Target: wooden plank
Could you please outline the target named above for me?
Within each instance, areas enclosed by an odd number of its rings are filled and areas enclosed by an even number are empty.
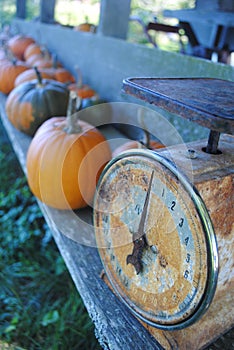
[[[121,0],[117,1],[103,0],[101,2],[101,7],[99,23],[98,28],[98,33],[102,35],[115,37],[116,38],[126,39],[127,37],[129,19],[130,11],[131,0]]]
[[[22,18],[22,19],[26,18],[26,0],[16,0],[16,15],[18,18]]]
[[[56,0],[40,0],[40,21],[46,23],[53,23],[55,22],[54,17],[55,8]]]
[[[196,9],[209,10],[207,11],[214,10],[218,10],[219,6],[220,0],[196,0],[195,3],[195,7]]]
[[[234,2],[229,0],[220,0],[219,3],[219,9],[222,11],[227,11],[234,12]]]
[[[92,213],[87,209],[76,212],[76,215],[65,211],[61,211],[50,208],[39,201],[37,201],[49,226],[59,249],[90,316],[94,323],[97,337],[103,349],[124,350],[143,350],[146,343],[149,350],[161,350],[162,348],[157,342],[132,314],[125,307],[112,292],[101,277],[102,266],[94,239],[94,232],[92,224]],[[0,112],[2,121],[23,169],[26,173],[25,162],[27,152],[31,139],[24,134],[16,130],[9,122],[5,113],[5,97],[2,93],[0,96]]]
[[[212,10],[229,11],[234,11],[234,4],[232,1],[228,0],[196,0],[196,6],[194,6],[198,9],[206,10],[210,11],[212,8]]]

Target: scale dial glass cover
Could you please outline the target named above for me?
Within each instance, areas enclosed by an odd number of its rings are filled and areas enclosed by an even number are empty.
[[[218,257],[215,237],[209,217],[203,202],[194,189],[176,169],[173,164],[154,152],[142,151],[132,151],[115,158],[105,169],[100,180],[94,202],[94,221],[96,240],[102,262],[107,276],[118,295],[134,314],[149,324],[164,329],[178,329],[188,326],[201,316],[208,307],[213,297],[217,280]]]

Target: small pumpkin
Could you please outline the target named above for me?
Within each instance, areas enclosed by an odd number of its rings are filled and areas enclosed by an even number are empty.
[[[35,42],[36,41],[32,38],[24,35],[18,34],[9,39],[8,42],[8,47],[12,53],[15,57],[21,60],[24,60],[24,53],[27,47],[31,44]]]
[[[76,31],[87,32],[95,33],[97,28],[95,25],[87,22],[83,22],[85,23],[82,23],[74,27],[75,32]]]
[[[70,84],[75,83],[75,79],[71,72],[70,71],[63,67],[61,65],[58,61],[56,55],[54,55],[53,58],[53,63],[52,67],[46,68],[41,68],[41,70],[51,75],[53,79],[54,79],[61,82],[66,84]]]
[[[149,145],[148,146],[138,141],[134,140],[130,140],[125,142],[121,145],[117,147],[117,148],[113,150],[112,155],[113,158],[125,151],[136,149],[149,149],[153,150],[161,148],[164,148],[165,146],[157,141],[151,140]]]
[[[40,125],[46,120],[53,116],[60,116],[66,113],[69,95],[69,91],[66,86],[66,85],[53,80],[42,80],[40,74],[37,69],[36,70],[38,79],[26,82],[14,88],[9,95],[6,101],[6,112],[11,123],[19,130],[31,136],[33,136]]]
[[[31,67],[36,66],[39,68],[49,68],[53,66],[53,58],[50,53],[46,50],[45,50],[38,54],[34,54],[29,57],[26,62],[31,66]]]
[[[40,53],[36,53],[29,56],[26,61],[29,66],[33,68],[35,65],[35,63],[36,61],[44,59],[45,54],[44,53],[44,52]],[[49,59],[50,58],[50,54],[48,53],[46,57]]]
[[[34,68],[31,68],[19,74],[15,80],[14,85],[15,87],[23,83],[33,80],[37,79],[37,73],[36,73]],[[48,71],[48,74],[45,70],[41,69],[38,69],[38,70],[40,73],[42,79],[53,79],[52,73],[51,75]]]
[[[55,117],[48,120],[42,124],[33,138],[28,151],[26,164],[27,168],[27,175],[29,186],[33,194],[43,202],[52,207],[59,209],[78,209],[91,204],[95,192],[96,184],[101,171],[106,163],[111,159],[111,152],[107,141],[100,131],[89,124],[85,122],[77,120],[78,113],[74,113],[76,106],[76,94],[72,91],[68,110],[67,117]]]
[[[19,74],[25,71],[30,68],[23,62],[21,61],[15,60],[5,60],[1,62],[0,69],[0,91],[5,94],[8,94],[13,90],[14,86],[15,80]]]
[[[75,82],[75,78],[74,77],[67,69],[60,67],[56,68],[52,72],[54,79],[63,83],[67,84],[71,84]]]
[[[84,99],[94,97],[97,95],[96,91],[86,84],[83,84],[83,80],[80,68],[77,67],[75,68],[77,77],[76,80],[76,82],[68,85],[69,90],[71,91],[75,91],[80,98]]]
[[[32,43],[25,49],[24,54],[24,59],[26,62],[29,58],[30,57],[34,55],[38,55],[42,54],[43,50],[45,49],[41,47],[41,46],[34,42],[35,43]]]

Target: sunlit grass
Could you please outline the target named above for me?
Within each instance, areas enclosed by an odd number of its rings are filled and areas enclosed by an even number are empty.
[[[55,10],[55,19],[60,23],[64,25],[76,26],[77,25],[84,22],[88,22],[94,24],[98,24],[100,11],[100,4],[98,3],[93,4],[91,3],[85,3],[77,1],[73,1],[62,0],[58,1]]]
[[[38,206],[28,187],[26,179],[19,165],[15,155],[4,133],[0,122],[0,181],[1,185],[0,200],[0,230],[1,234],[0,259],[0,349],[17,349],[22,348],[28,350],[58,350],[62,349],[83,350],[96,350],[100,348],[94,334],[94,327],[54,241],[50,231]],[[5,344],[16,344],[9,347]]]

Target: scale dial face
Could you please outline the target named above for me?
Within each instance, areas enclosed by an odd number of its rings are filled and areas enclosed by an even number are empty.
[[[139,150],[123,154],[112,161],[105,169],[100,180],[94,202],[94,221],[96,240],[102,262],[106,273],[114,289],[123,301],[139,318],[153,326],[165,329],[178,329],[188,326],[200,317],[208,307],[213,297],[217,280],[218,257],[215,237],[209,217],[203,202],[193,188],[169,161],[154,152]]]

